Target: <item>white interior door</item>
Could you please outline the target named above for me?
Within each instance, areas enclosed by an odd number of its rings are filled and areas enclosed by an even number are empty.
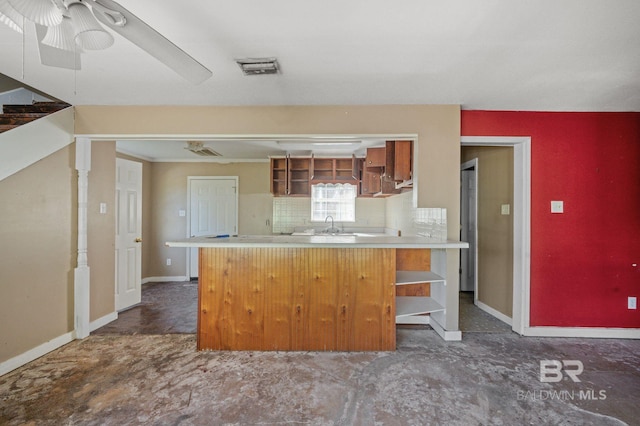
[[[463,164],[461,168],[461,241],[465,241],[469,243],[469,248],[466,250],[461,250],[460,287],[460,291],[472,291],[476,292],[473,299],[477,300],[476,269],[477,258],[476,254],[477,216],[477,159],[470,162]]]
[[[120,311],[141,302],[141,277],[142,195],[142,163],[116,158],[116,238],[115,248],[116,266],[116,291],[115,300],[116,310]]]
[[[189,177],[189,237],[204,236],[237,235],[237,208],[238,200],[237,193],[238,177]],[[198,277],[198,248],[190,249],[189,277]]]

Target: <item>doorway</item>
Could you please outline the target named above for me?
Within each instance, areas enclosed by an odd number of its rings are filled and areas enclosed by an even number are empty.
[[[188,177],[188,237],[237,235],[238,223],[238,177]],[[187,255],[188,259],[187,264],[187,276],[193,279],[198,277],[198,248],[189,248]]]
[[[116,158],[116,189],[115,204],[116,226],[115,249],[116,280],[115,291],[115,305],[116,311],[121,311],[139,303],[141,299],[141,272],[142,262],[141,258],[142,230],[142,164],[138,162]]]
[[[461,241],[466,241],[469,245],[469,249],[461,251],[460,264],[460,291],[470,292],[474,292],[474,303],[477,303],[477,176],[478,160],[477,158],[461,164]]]
[[[522,335],[526,335],[530,325],[530,251],[531,193],[531,137],[526,137],[462,136],[460,145],[467,146],[500,146],[513,147],[513,192],[514,196],[512,212],[513,216],[513,273],[512,330]]]

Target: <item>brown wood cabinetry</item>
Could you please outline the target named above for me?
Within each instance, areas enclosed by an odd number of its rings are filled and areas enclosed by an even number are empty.
[[[310,196],[312,183],[351,183],[357,186],[360,182],[361,166],[363,160],[353,157],[343,158],[288,157],[277,157],[271,158],[271,193],[275,196]]]
[[[298,158],[290,157],[288,163],[288,195],[293,196],[310,196],[310,178],[311,174],[310,169],[310,158]]]
[[[381,191],[381,177],[380,172],[375,172],[363,170],[362,175],[362,179],[361,194],[373,194],[377,193]]]
[[[344,158],[321,158],[311,157],[311,182],[342,183],[356,183],[359,181],[358,162],[355,156]]]
[[[386,167],[386,156],[385,147],[376,147],[374,148],[367,148],[365,163],[365,167],[371,168],[372,167]]]
[[[271,158],[271,174],[270,178],[271,186],[271,193],[275,196],[282,196],[287,195],[288,191],[287,184],[288,186],[288,158]]]
[[[396,248],[329,248],[201,247],[199,251],[200,268],[197,343],[198,350],[341,351],[392,351],[396,349],[395,305],[394,289]]]
[[[378,196],[385,195],[390,195],[400,193],[402,188],[411,187],[412,171],[412,141],[387,141],[384,147],[380,147],[368,148],[362,175],[363,184],[361,190],[361,194]]]
[[[385,173],[387,178],[397,182],[409,181],[412,177],[412,141],[387,141],[385,149],[386,165]]]
[[[271,193],[275,196],[310,196],[310,158],[280,157],[278,158],[271,158],[271,174],[270,178],[271,186]]]

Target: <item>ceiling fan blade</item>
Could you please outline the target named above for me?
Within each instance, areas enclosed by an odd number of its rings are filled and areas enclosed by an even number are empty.
[[[46,35],[48,29],[46,26],[35,24],[40,60],[43,65],[74,70],[81,70],[81,60],[80,53],[61,49],[41,43]]]
[[[89,0],[90,5],[98,4],[98,7],[92,7],[96,19],[104,25],[129,40],[136,45],[189,81],[195,84],[201,83],[212,76],[212,72],[196,60],[118,3],[112,0]],[[118,13],[124,16],[124,24],[115,17]],[[115,14],[103,11],[100,6],[116,12]]]

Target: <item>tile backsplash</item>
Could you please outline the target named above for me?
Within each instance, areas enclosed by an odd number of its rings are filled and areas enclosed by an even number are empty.
[[[322,222],[311,222],[311,201],[309,197],[273,197],[273,233],[292,233],[296,227],[313,226],[322,225]],[[363,198],[356,198],[356,218],[355,222],[336,222],[339,227],[343,225],[346,227],[368,227],[385,228],[385,199]]]
[[[418,235],[439,240],[447,240],[447,210],[443,208],[415,208],[412,193],[407,193],[387,198],[356,198],[356,222],[344,222],[345,227],[359,227],[386,228],[390,230],[400,230],[403,235]],[[312,227],[321,223],[310,221],[311,213],[311,202],[309,197],[273,197],[273,216],[272,233],[289,233],[294,232],[294,228],[307,226]]]
[[[416,234],[419,235],[438,240],[447,240],[447,210],[444,208],[416,208],[414,214],[414,223]]]
[[[386,227],[392,229],[396,229],[401,231],[402,235],[418,235],[439,240],[447,240],[447,210],[444,208],[419,208],[415,207],[414,193],[410,192],[387,198],[386,213]]]

